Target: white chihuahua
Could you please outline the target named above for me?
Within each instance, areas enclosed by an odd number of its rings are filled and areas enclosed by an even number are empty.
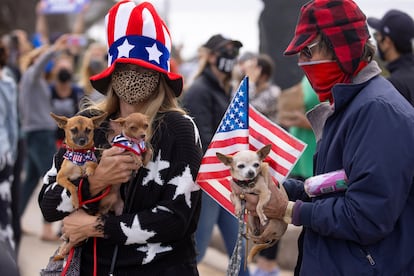
[[[248,217],[250,231],[253,235],[247,235],[247,237],[253,240],[256,245],[252,249],[249,254],[248,260],[252,261],[253,257],[260,251],[274,244],[285,232],[287,228],[287,224],[283,220],[273,219],[269,221],[263,211],[264,205],[269,202],[271,195],[268,185],[275,185],[269,171],[269,164],[263,161],[270,152],[271,145],[266,145],[257,151],[245,150],[240,151],[233,155],[227,155],[217,152],[215,156],[224,164],[230,167],[230,171],[232,178],[231,184],[232,192],[230,197],[235,209],[236,216],[240,216],[241,208],[241,198],[237,194],[250,193],[257,194],[259,198],[256,208],[256,212],[258,217],[250,215]],[[280,186],[287,197],[282,185]]]

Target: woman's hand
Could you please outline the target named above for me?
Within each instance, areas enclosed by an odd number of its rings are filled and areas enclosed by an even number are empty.
[[[111,185],[119,185],[126,182],[130,180],[133,172],[138,170],[142,166],[142,162],[137,162],[137,158],[134,157],[132,151],[131,153],[122,148],[116,146],[109,149],[103,151],[100,161],[93,175],[89,176],[88,179],[90,186],[90,191],[93,196],[97,194],[103,190],[107,187]]]
[[[63,219],[62,236],[63,240],[67,241],[63,250],[63,255],[67,255],[72,247],[82,242],[90,237],[104,237],[103,226],[97,216],[88,215],[83,209],[78,209],[67,216]]]

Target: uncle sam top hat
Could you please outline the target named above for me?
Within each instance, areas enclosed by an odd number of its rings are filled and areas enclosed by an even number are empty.
[[[108,68],[99,74],[92,76],[90,79],[92,86],[101,93],[106,95],[111,78],[111,75],[115,68],[116,64],[121,63],[133,64],[157,71],[163,74],[166,78],[168,84],[173,90],[177,98],[180,94],[183,87],[183,80],[181,75],[170,72],[171,37],[167,27],[156,11],[152,4],[145,2],[136,5],[133,1],[127,0],[123,0],[114,5],[109,11],[105,18],[108,47]]]

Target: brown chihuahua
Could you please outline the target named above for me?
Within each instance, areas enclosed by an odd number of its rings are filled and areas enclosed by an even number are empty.
[[[97,165],[97,161],[94,152],[94,129],[98,127],[106,117],[107,113],[106,113],[90,118],[80,115],[69,118],[51,113],[50,114],[55,120],[59,128],[62,128],[65,132],[65,144],[67,149],[60,169],[56,179],[57,183],[65,188],[71,193],[72,203],[75,209],[79,208],[79,199],[77,193],[77,186],[70,181],[83,176],[93,175]],[[61,245],[57,254],[55,255],[54,260],[59,260],[64,258],[62,253],[63,245]]]
[[[275,185],[270,174],[268,163],[263,161],[270,152],[271,145],[266,145],[257,151],[243,150],[233,155],[226,155],[217,152],[216,155],[221,162],[227,166],[230,166],[230,171],[232,178],[231,184],[232,192],[230,196],[232,202],[235,207],[235,214],[240,217],[241,207],[241,199],[237,194],[250,193],[257,194],[259,199],[256,208],[257,217],[248,214],[248,223],[251,234],[246,237],[253,240],[255,244],[249,253],[248,260],[250,263],[254,256],[260,251],[274,244],[285,232],[287,228],[287,224],[282,220],[272,219],[268,220],[263,210],[265,204],[269,202],[271,194],[269,189],[269,185]]]
[[[150,160],[152,151],[148,146],[146,139],[148,135],[149,119],[147,115],[139,112],[129,114],[126,118],[121,117],[112,121],[121,125],[121,133],[113,138],[112,145],[126,149],[125,150],[125,154],[131,154],[135,160],[136,164],[147,165]],[[124,203],[121,198],[119,191],[120,185],[113,185],[108,195],[103,198],[100,203],[100,213],[107,213],[109,210],[114,211],[116,215],[120,215],[123,211]]]
[[[77,194],[77,187],[70,181],[86,175],[88,176],[93,174],[97,165],[97,161],[94,152],[94,129],[98,127],[106,117],[106,113],[90,118],[80,115],[69,118],[51,113],[51,115],[55,120],[59,128],[62,128],[65,132],[65,142],[67,150],[64,156],[64,159],[60,169],[57,175],[57,183],[67,189],[71,193],[73,208],[79,208],[79,200]]]

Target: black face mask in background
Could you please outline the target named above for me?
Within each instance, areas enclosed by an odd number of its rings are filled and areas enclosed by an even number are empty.
[[[217,53],[217,60],[216,65],[219,71],[220,71],[227,74],[231,74],[232,71],[236,62],[236,58],[238,55],[238,50],[237,48],[229,49],[225,48],[220,50]]]
[[[67,82],[72,80],[72,75],[71,71],[70,71],[67,69],[61,69],[58,71],[57,78],[59,82]]]

